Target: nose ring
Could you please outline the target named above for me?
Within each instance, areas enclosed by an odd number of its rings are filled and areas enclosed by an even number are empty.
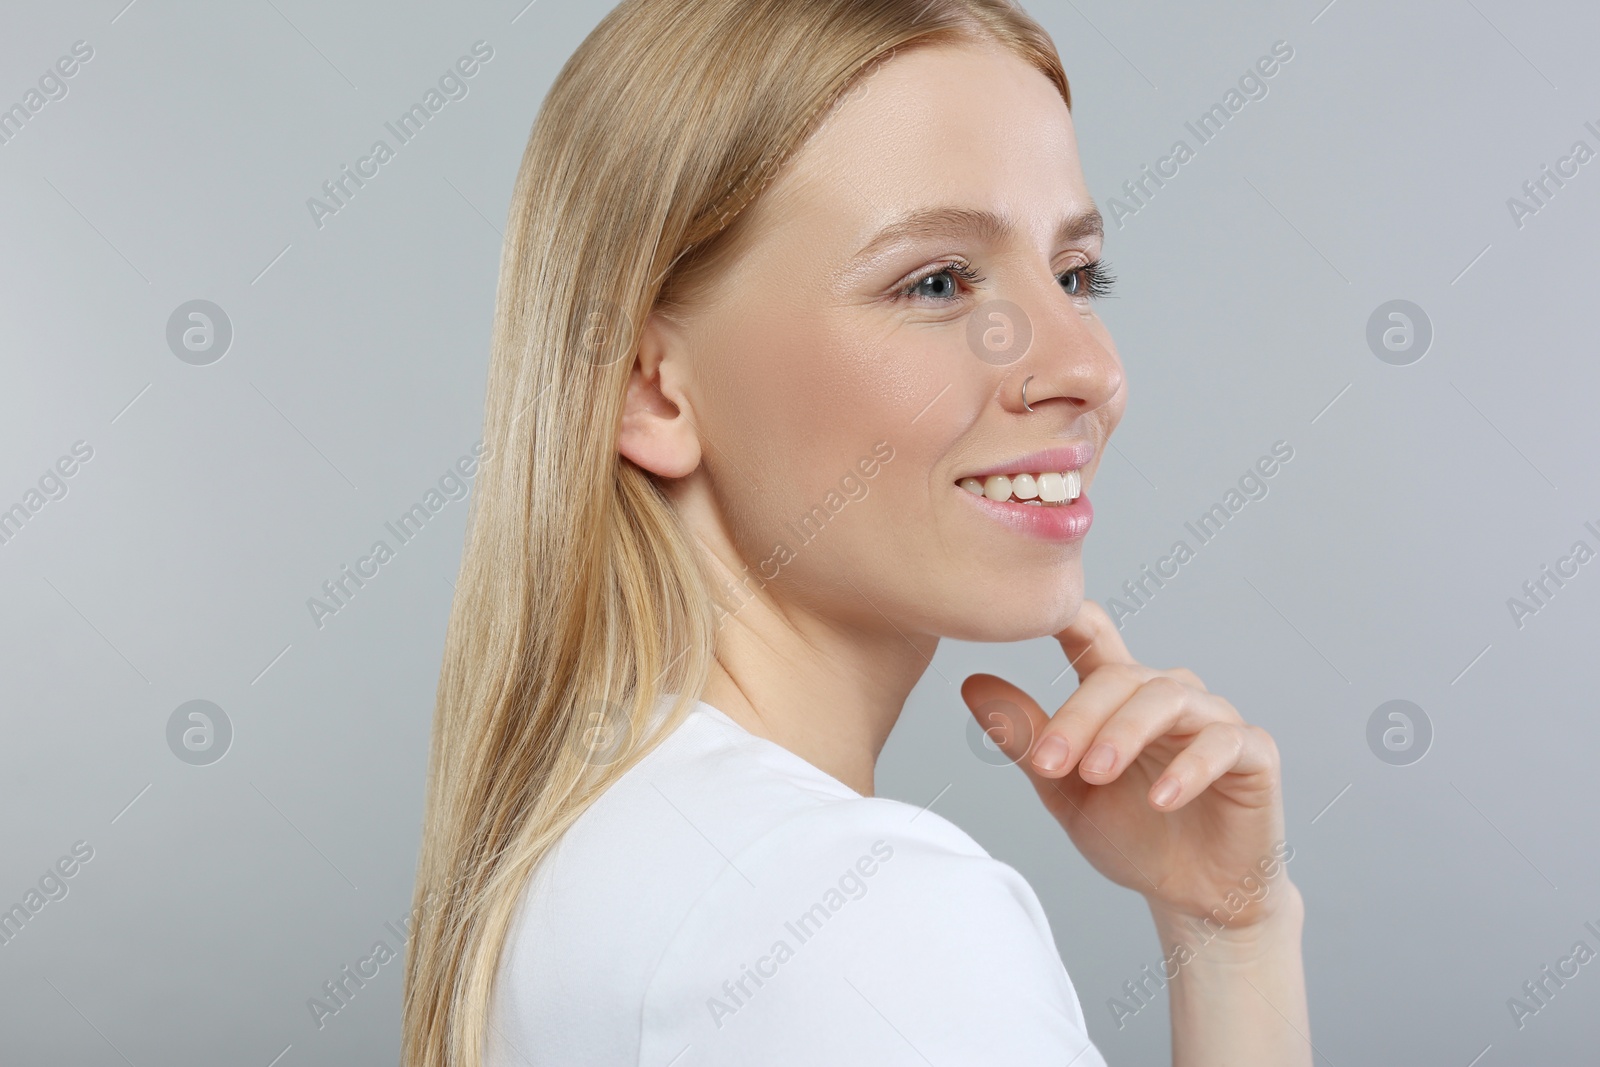
[[[1022,397],[1022,402],[1025,409],[1031,412],[1033,410],[1027,400],[1026,392],[1028,382],[1035,376],[1030,374],[1023,382],[1021,391]]]

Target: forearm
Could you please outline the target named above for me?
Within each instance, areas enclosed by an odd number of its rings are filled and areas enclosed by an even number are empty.
[[[1304,905],[1297,888],[1285,881],[1274,886],[1274,894],[1282,894],[1277,911],[1249,928],[1213,930],[1210,939],[1184,919],[1151,909],[1165,954],[1177,964],[1184,954],[1173,955],[1179,943],[1189,947],[1189,956],[1169,982],[1174,1067],[1310,1067],[1313,1062],[1301,945]]]

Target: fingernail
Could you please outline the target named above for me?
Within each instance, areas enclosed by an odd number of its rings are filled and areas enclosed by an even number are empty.
[[[1086,771],[1093,774],[1102,774],[1108,772],[1114,764],[1116,756],[1115,750],[1109,743],[1099,742],[1092,748],[1080,766]]]
[[[1152,802],[1158,807],[1165,806],[1172,802],[1180,790],[1180,785],[1175,779],[1167,778],[1158,783],[1153,792],[1151,798]]]
[[[1065,740],[1057,736],[1051,736],[1043,740],[1036,751],[1033,762],[1041,770],[1048,772],[1059,770],[1066,763],[1069,747]]]

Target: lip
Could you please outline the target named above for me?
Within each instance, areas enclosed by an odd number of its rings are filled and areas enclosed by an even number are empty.
[[[1018,533],[1037,539],[1055,542],[1070,542],[1082,540],[1087,533],[1093,520],[1093,509],[1085,492],[1071,503],[1054,506],[1038,506],[1009,502],[996,502],[955,485],[954,491],[970,501],[987,515]]]
[[[960,475],[956,481],[969,477],[982,479],[997,474],[1060,472],[1080,469],[1091,461],[1096,450],[1090,442],[1079,442],[1071,445],[1058,446],[1024,455],[1009,461]]]

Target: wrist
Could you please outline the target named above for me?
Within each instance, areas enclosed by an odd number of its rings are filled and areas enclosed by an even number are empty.
[[[1195,915],[1152,906],[1168,957],[1161,975],[1168,979],[1173,1041],[1173,1063],[1185,1067],[1212,1067],[1223,1064],[1272,1064],[1278,1067],[1313,1067],[1314,1051],[1309,1040],[1310,1024],[1300,937],[1305,907],[1297,889],[1283,879],[1272,882],[1271,899],[1258,900],[1260,920],[1243,925],[1202,924]]]
[[[1270,894],[1253,909],[1250,921],[1242,922],[1222,908],[1205,915],[1194,915],[1147,901],[1164,951],[1168,956],[1187,957],[1193,961],[1209,960],[1227,964],[1253,963],[1275,955],[1288,946],[1299,948],[1305,913],[1304,901],[1297,886],[1285,878],[1271,883]]]

